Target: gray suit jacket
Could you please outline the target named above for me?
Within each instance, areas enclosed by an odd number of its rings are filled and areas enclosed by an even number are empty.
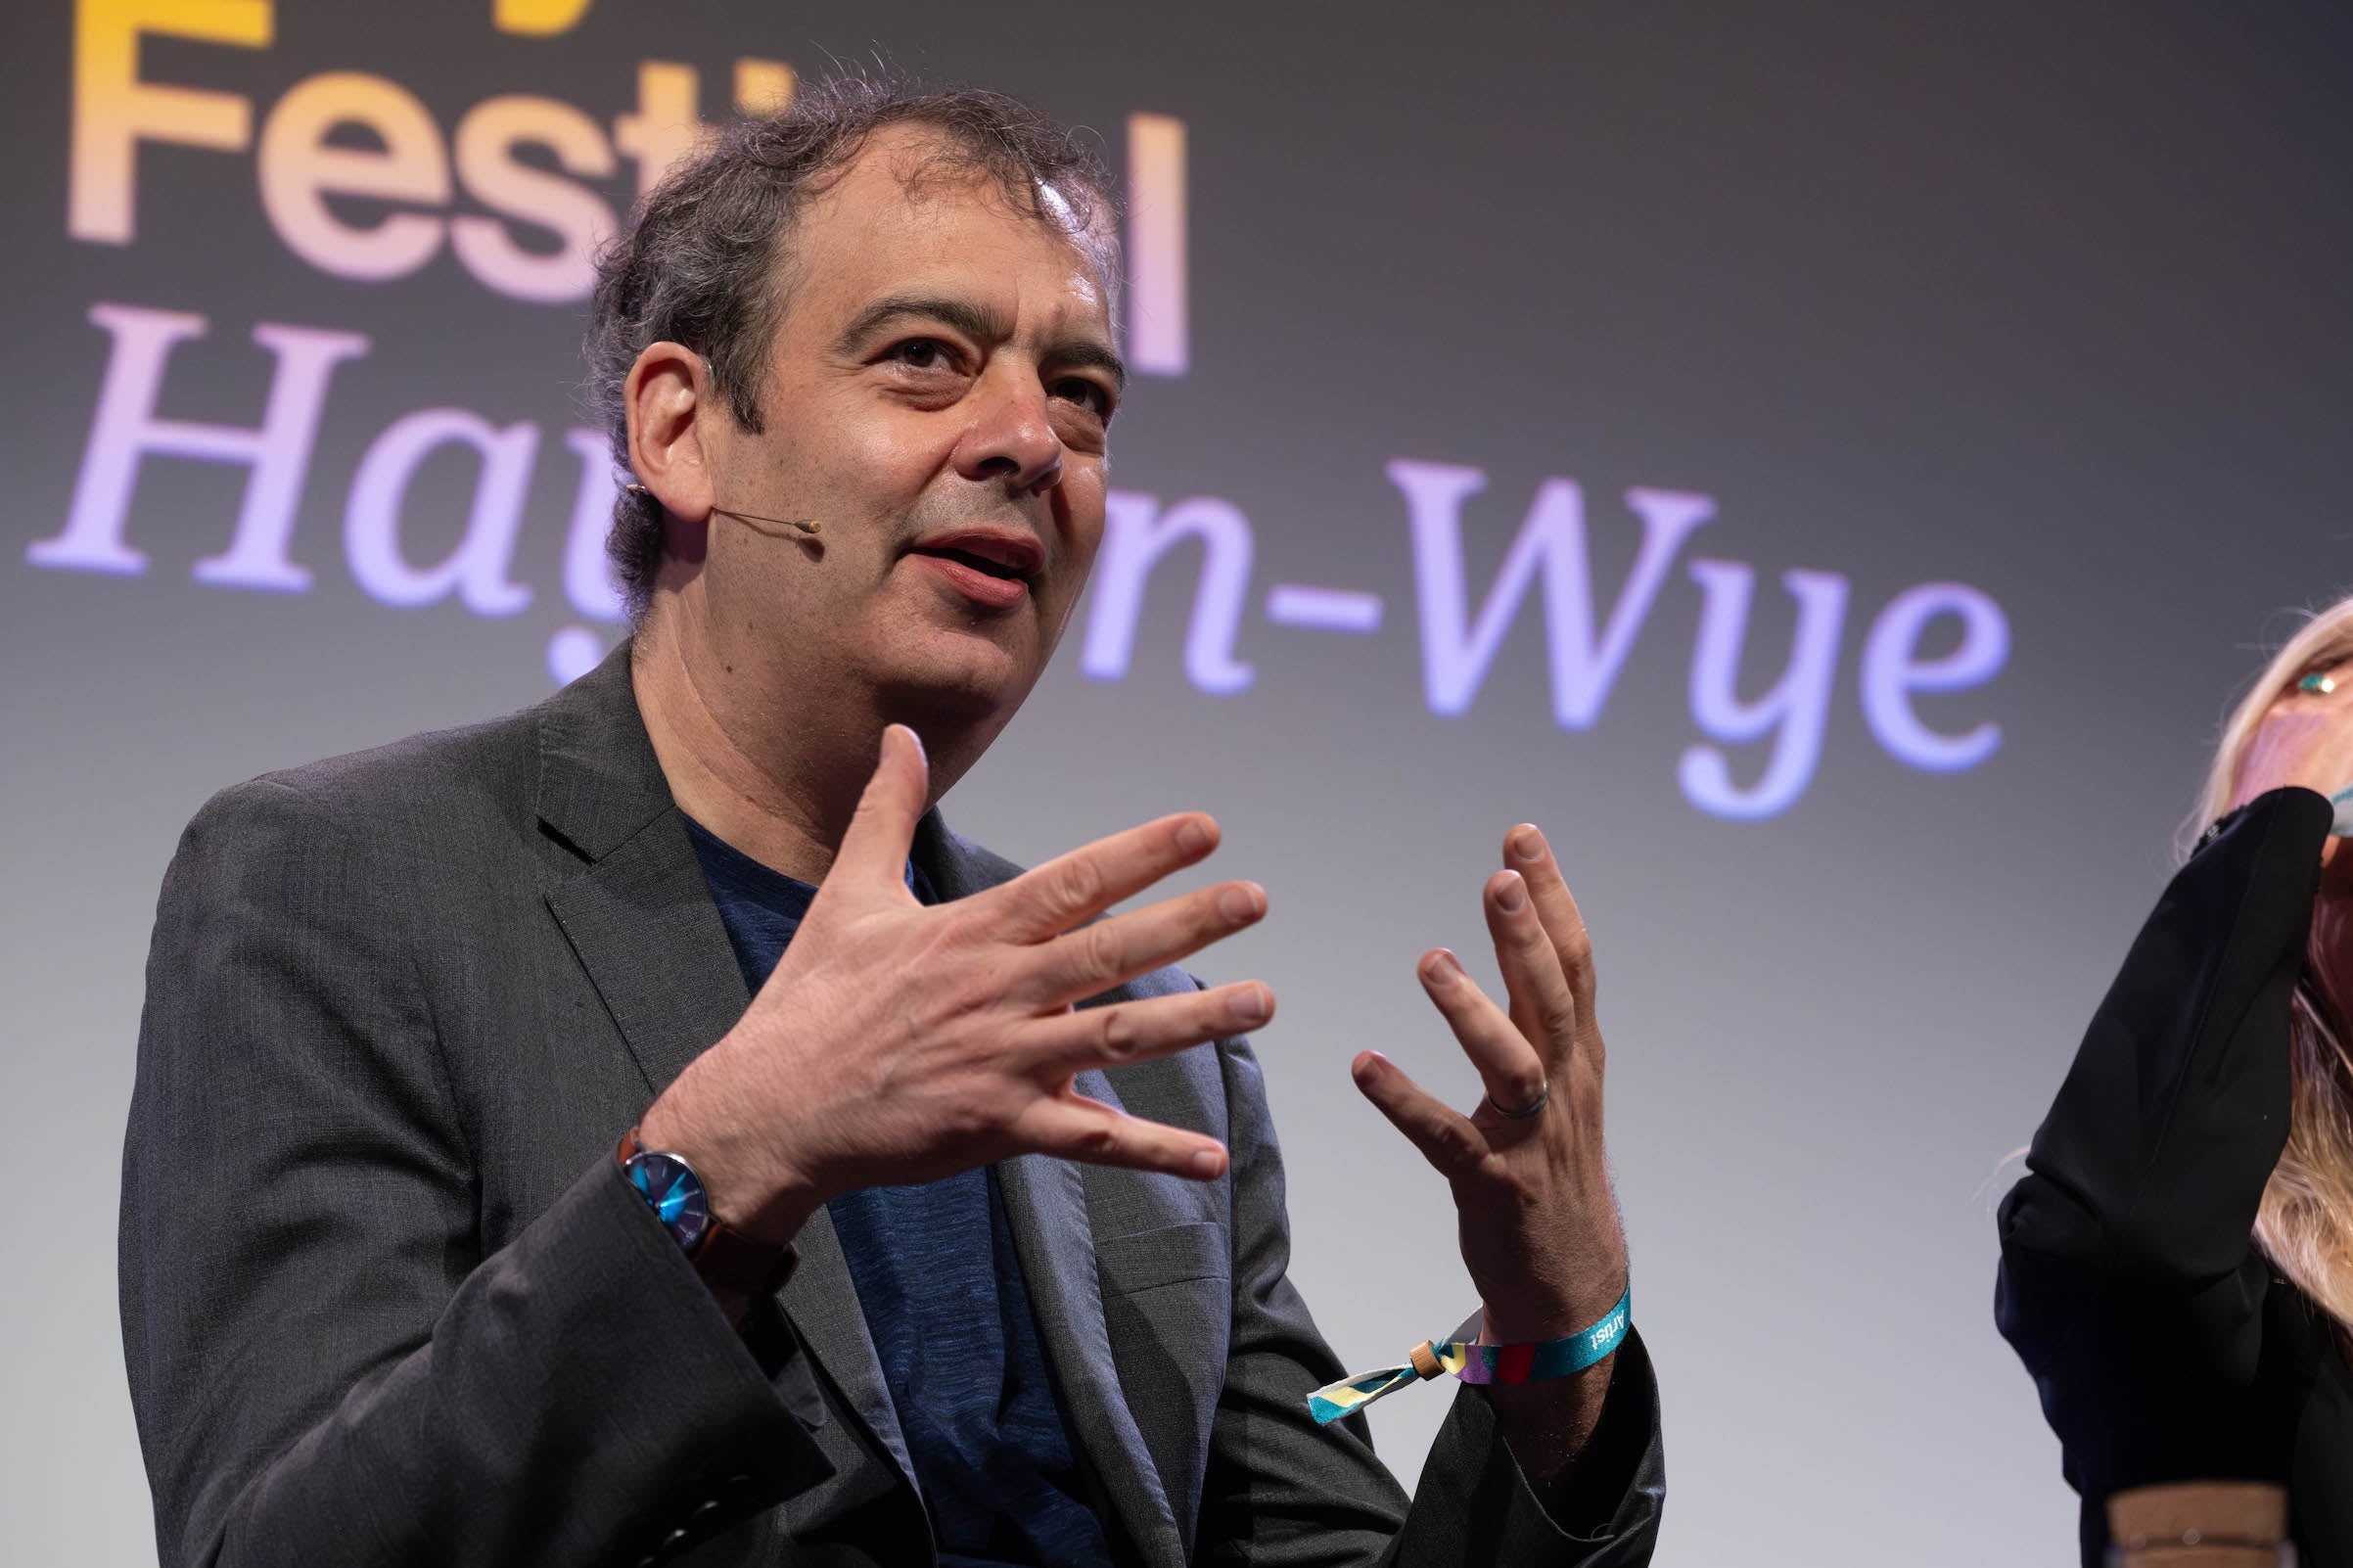
[[[623,649],[594,673],[523,715],[272,775],[223,792],[192,820],[165,880],[155,929],[124,1170],[119,1286],[129,1375],[165,1565],[352,1564],[931,1563],[933,1548],[896,1417],[839,1249],[822,1211],[802,1235],[799,1272],[737,1332],[614,1164],[615,1141],[684,1064],[731,1027],[749,1001],[725,933],[637,714]],[[1477,1392],[1460,1390],[1410,1508],[1357,1423],[1315,1428],[1302,1397],[1342,1372],[1288,1279],[1282,1170],[1254,1055],[1240,1039],[1081,1079],[1084,1091],[1229,1142],[1230,1175],[1212,1184],[1030,1157],[997,1168],[1054,1381],[1117,1554],[1128,1563],[1633,1564],[1648,1561],[1663,1491],[1654,1386],[1638,1341],[1622,1350],[1604,1425],[1627,1457],[1587,1538],[1564,1535],[1538,1506]],[[1016,869],[954,836],[931,813],[913,852],[944,899],[1003,881]],[[1194,983],[1172,969],[1125,988],[1140,996]]]

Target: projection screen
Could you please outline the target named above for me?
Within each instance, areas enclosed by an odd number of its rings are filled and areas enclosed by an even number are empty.
[[[550,0],[296,5],[277,0],[45,0],[14,10],[6,69],[9,536],[0,558],[6,700],[5,1078],[15,1157],[0,1500],[19,1561],[123,1565],[155,1558],[114,1305],[116,1175],[155,895],[180,827],[211,792],[265,770],[530,705],[613,646],[623,627],[599,549],[614,478],[577,390],[589,254],[706,120],[782,101],[801,79],[874,63],[1007,89],[1089,129],[1127,191],[1129,400],[1119,419],[1105,554],[1059,655],[1024,713],[945,807],[957,829],[1027,862],[1166,809],[1210,809],[1227,835],[1208,872],[1263,881],[1272,916],[1194,967],[1271,983],[1283,1010],[1259,1042],[1289,1162],[1296,1278],[1346,1361],[1370,1366],[1470,1307],[1445,1186],[1349,1084],[1350,1055],[1374,1044],[1467,1106],[1475,1081],[1412,979],[1415,955],[1443,942],[1493,985],[1477,893],[1513,822],[1550,831],[1595,933],[1610,1061],[1608,1140],[1633,1250],[1636,1313],[1663,1384],[1670,1490],[1661,1564],[2070,1563],[2074,1505],[2026,1379],[1992,1328],[1993,1207],[2125,945],[2161,886],[2221,712],[2287,617],[2345,583],[2353,395],[2353,21],[2325,5],[1028,6]],[[1381,1449],[1409,1485],[1447,1401],[1426,1389],[1373,1412]]]

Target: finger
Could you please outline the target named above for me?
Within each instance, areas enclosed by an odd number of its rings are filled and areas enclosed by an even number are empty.
[[[1213,1179],[1225,1172],[1228,1157],[1224,1146],[1214,1138],[1134,1117],[1084,1095],[1065,1094],[1042,1102],[1015,1122],[1014,1136],[1034,1151],[1085,1163],[1166,1173],[1195,1179]]]
[[[1055,858],[968,902],[986,911],[999,935],[1015,943],[1038,943],[1059,935],[1183,867],[1198,862],[1215,849],[1220,839],[1217,823],[1204,813],[1179,813],[1117,833]]]
[[[888,886],[905,895],[905,868],[915,826],[924,811],[929,793],[929,771],[922,743],[911,728],[899,723],[885,727],[878,762],[860,798],[826,881],[830,886],[838,877],[856,887]]]
[[[1028,1066],[1065,1081],[1078,1072],[1159,1057],[1262,1027],[1274,1013],[1274,995],[1264,984],[1252,981],[1218,988],[1058,1013],[1026,1028],[1018,1047]]]
[[[1421,1088],[1410,1077],[1378,1051],[1361,1052],[1352,1065],[1352,1077],[1360,1089],[1442,1176],[1452,1180],[1474,1176],[1490,1152],[1484,1135],[1469,1120]]]
[[[1517,1028],[1549,1066],[1564,1065],[1575,1047],[1578,1011],[1557,952],[1530,898],[1525,880],[1516,871],[1502,870],[1491,877],[1484,891],[1483,903],[1492,940],[1510,1001],[1509,1016]]]
[[[1017,993],[1047,1007],[1087,997],[1136,976],[1176,962],[1262,919],[1269,905],[1264,889],[1251,882],[1230,882],[1160,901],[1144,908],[1088,924],[1032,949],[1016,987]]]
[[[1505,838],[1505,864],[1520,873],[1528,887],[1532,903],[1554,947],[1576,1007],[1583,1039],[1598,1040],[1594,1023],[1595,975],[1589,930],[1544,835],[1532,824],[1520,824]]]
[[[1439,947],[1424,955],[1418,970],[1420,980],[1479,1074],[1488,1098],[1501,1111],[1534,1105],[1547,1085],[1546,1064],[1513,1022],[1470,980],[1452,951]]]

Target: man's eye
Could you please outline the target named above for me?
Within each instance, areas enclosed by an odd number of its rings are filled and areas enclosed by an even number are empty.
[[[925,370],[946,367],[952,357],[949,347],[939,340],[925,339],[914,339],[893,346],[888,357],[912,369]]]
[[[1112,411],[1112,402],[1109,394],[1098,383],[1083,378],[1068,378],[1055,385],[1054,394],[1079,403],[1100,418],[1108,420]]]

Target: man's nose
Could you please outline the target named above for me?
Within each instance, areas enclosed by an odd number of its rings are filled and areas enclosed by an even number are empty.
[[[1001,482],[1017,493],[1038,493],[1051,487],[1062,476],[1064,449],[1050,420],[1045,391],[1036,377],[1002,362],[991,368],[971,394],[975,420],[958,445],[954,460],[959,473],[969,480]]]

